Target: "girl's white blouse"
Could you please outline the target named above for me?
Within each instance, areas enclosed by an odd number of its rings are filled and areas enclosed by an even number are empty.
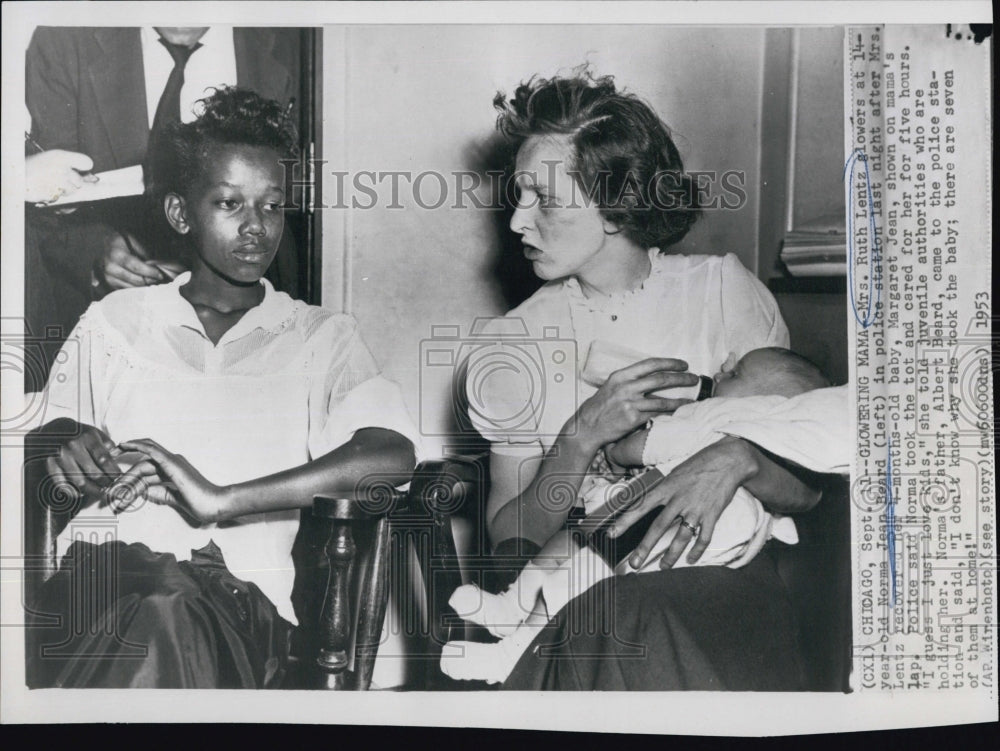
[[[119,291],[90,306],[65,344],[47,383],[39,425],[64,416],[105,431],[115,443],[146,437],[183,456],[213,484],[231,484],[254,479],[299,466],[346,443],[359,428],[376,427],[393,430],[411,439],[419,449],[418,437],[396,384],[382,377],[352,318],[294,300],[264,281],[265,297],[213,346],[193,308],[178,292],[190,274],[182,274],[170,284]],[[298,510],[254,514],[225,524],[194,528],[173,508],[146,503],[116,516],[105,506],[94,505],[80,511],[59,539],[60,557],[74,539],[139,543],[182,560],[213,539],[220,547],[230,570],[239,578],[256,583],[286,619],[296,622],[290,601],[294,574],[291,552],[299,517]]]

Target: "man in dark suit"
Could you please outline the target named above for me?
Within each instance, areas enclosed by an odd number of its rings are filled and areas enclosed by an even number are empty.
[[[203,68],[192,82],[234,83],[286,104],[300,95],[300,29],[254,28],[209,28],[69,28],[39,27],[31,40],[26,59],[26,101],[32,120],[32,138],[43,149],[60,149],[89,155],[97,172],[143,164],[155,121],[152,115],[171,83],[163,80],[173,64],[161,48],[187,48],[185,59],[197,60]],[[172,260],[165,236],[154,231],[157,209],[140,196],[87,204],[68,214],[30,207],[27,224],[26,295],[29,333],[37,337],[60,331],[64,338],[93,298],[117,288],[168,281],[177,267],[168,263],[150,264],[149,259]],[[292,231],[285,231],[280,252],[269,276],[276,287],[298,297],[299,290],[297,256]],[[166,59],[164,73],[159,80],[149,61],[159,62]],[[217,68],[220,78],[231,77],[235,68],[235,80],[217,80],[211,76]],[[188,99],[207,95],[200,90],[188,92]],[[148,91],[152,80],[160,91]],[[190,73],[194,63],[185,62]]]

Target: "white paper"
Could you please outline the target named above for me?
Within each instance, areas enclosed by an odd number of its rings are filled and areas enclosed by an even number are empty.
[[[78,189],[63,195],[57,200],[46,205],[53,206],[58,206],[89,202],[121,197],[140,195],[144,192],[143,169],[141,165],[128,167],[94,174],[99,179],[95,182],[84,182]]]

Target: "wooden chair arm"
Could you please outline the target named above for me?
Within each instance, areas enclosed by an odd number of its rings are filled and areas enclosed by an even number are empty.
[[[316,662],[323,675],[324,688],[367,690],[370,686],[389,593],[390,552],[394,535],[411,539],[430,534],[430,545],[415,544],[416,550],[430,550],[431,560],[420,559],[431,610],[430,637],[436,643],[443,644],[447,639],[449,618],[440,617],[451,591],[461,583],[450,520],[481,483],[481,466],[471,459],[455,458],[422,462],[414,471],[407,490],[396,489],[383,482],[374,482],[345,495],[350,497],[315,496],[312,514],[329,522],[325,552],[329,567],[319,620],[320,644]],[[351,604],[355,571],[360,561],[367,561],[360,573],[359,610],[356,621],[353,671],[348,670],[353,619]],[[354,534],[360,525],[373,527],[371,554],[360,557]]]
[[[58,570],[57,537],[83,507],[84,500],[51,482],[45,465],[46,459],[56,454],[63,443],[76,434],[76,424],[64,420],[54,422],[26,435],[24,443],[24,463],[22,469],[23,509],[23,543],[25,574],[25,601],[31,603],[39,586],[50,578]]]

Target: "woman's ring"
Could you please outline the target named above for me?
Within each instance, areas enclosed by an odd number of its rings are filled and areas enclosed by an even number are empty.
[[[699,531],[699,528],[689,523],[682,517],[680,517],[680,526],[681,526],[689,530],[693,535],[697,535]]]

